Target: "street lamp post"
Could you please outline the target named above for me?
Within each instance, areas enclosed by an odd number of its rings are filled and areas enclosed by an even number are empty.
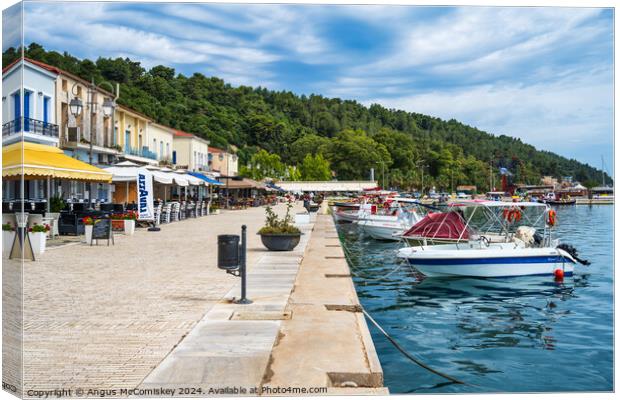
[[[102,110],[105,118],[112,116],[111,128],[112,130],[112,135],[114,135],[114,112],[116,105],[116,100],[119,94],[118,85],[117,83],[115,91],[112,84],[106,81],[103,81],[96,85],[93,78],[88,88],[87,99],[87,105],[90,111],[89,116],[89,164],[93,166],[93,148],[94,130],[95,132],[93,121],[93,111],[96,112],[98,105],[94,98],[97,89],[100,89],[102,85],[109,85],[113,90],[115,98],[113,99],[106,97],[102,105]],[[75,97],[70,102],[69,107],[72,114],[76,117],[82,113],[84,107],[81,99],[77,97],[77,93],[76,88],[78,84],[76,81],[71,90]],[[92,187],[89,183],[88,208],[92,210]]]
[[[382,189],[385,190],[385,161],[377,161],[376,163],[381,165],[382,167]]]

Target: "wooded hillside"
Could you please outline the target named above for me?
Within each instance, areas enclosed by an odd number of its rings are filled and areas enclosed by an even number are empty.
[[[490,169],[495,176],[495,182],[499,182],[499,168],[504,167],[511,171],[515,182],[538,183],[542,175],[571,176],[585,184],[594,184],[602,180],[602,172],[586,164],[545,151],[540,151],[518,139],[506,136],[495,136],[454,120],[447,121],[421,114],[389,109],[377,104],[367,107],[355,101],[324,97],[319,95],[301,96],[285,91],[278,92],[259,87],[234,87],[220,79],[196,73],[189,77],[178,73],[172,68],[160,65],[147,70],[139,62],[120,58],[78,59],[65,52],[47,51],[33,42],[24,52],[27,57],[53,65],[89,80],[120,82],[120,103],[148,115],[159,123],[199,135],[208,139],[217,147],[238,146],[241,165],[250,164],[244,171],[256,177],[267,174],[257,170],[260,149],[279,156],[280,165],[269,171],[283,178],[300,178],[288,166],[302,166],[307,154],[323,156],[318,160],[306,160],[307,164],[328,162],[338,179],[368,179],[370,168],[374,167],[378,179],[384,166],[389,184],[403,188],[420,187],[424,178],[424,186],[448,190],[460,184],[472,184],[483,190],[488,189]],[[3,53],[3,67],[19,57],[19,50],[12,48]]]

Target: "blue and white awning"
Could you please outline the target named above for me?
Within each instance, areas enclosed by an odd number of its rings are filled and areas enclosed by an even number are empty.
[[[201,179],[205,181],[207,183],[213,185],[223,185],[223,183],[213,179],[203,174],[196,172],[188,172],[188,174]]]

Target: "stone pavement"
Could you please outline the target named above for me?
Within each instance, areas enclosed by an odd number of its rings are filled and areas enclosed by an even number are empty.
[[[387,388],[383,387],[383,372],[367,325],[361,310],[360,304],[332,217],[325,215],[319,215],[314,226],[313,235],[300,268],[287,309],[293,317],[282,322],[278,343],[273,349],[269,366],[262,384],[263,388],[298,387],[309,388],[327,387],[329,395],[346,394],[353,395],[388,394]]]
[[[215,395],[217,390],[225,391],[229,388],[238,388],[251,395],[259,387],[283,318],[287,318],[285,311],[307,243],[310,241],[313,223],[298,225],[304,234],[295,250],[288,252],[266,252],[248,270],[248,296],[253,304],[239,305],[231,301],[240,294],[240,282],[225,296],[225,300],[215,305],[186,337],[156,369],[140,384],[140,389],[189,387],[199,389],[194,395]]]
[[[252,268],[248,277],[248,296],[254,303],[247,305],[239,305],[226,301],[216,304],[184,339],[144,381],[140,386],[141,390],[157,389],[194,388],[196,396],[226,394],[230,395],[361,394],[388,394],[387,389],[383,387],[383,373],[364,318],[360,312],[359,303],[332,219],[329,215],[312,215],[311,224],[299,225],[304,234],[298,247],[293,252],[265,253]],[[229,301],[240,292],[238,286],[226,295]]]
[[[105,389],[136,388],[182,340],[191,330],[193,335],[199,329],[217,331],[218,325],[206,326],[196,324],[221,300],[237,294],[238,279],[216,268],[217,234],[239,234],[242,223],[248,225],[248,265],[251,272],[249,280],[272,282],[266,288],[248,292],[256,300],[265,299],[265,309],[278,308],[285,301],[277,286],[295,277],[271,269],[260,262],[268,253],[260,243],[260,237],[254,234],[264,223],[264,208],[260,207],[183,221],[163,226],[160,232],[137,230],[134,236],[116,235],[116,246],[100,246],[74,245],[50,249],[35,262],[25,262],[23,268],[24,390],[46,390],[58,388]],[[21,267],[18,263],[4,263],[3,278],[19,277]],[[14,304],[20,296],[2,299]],[[275,208],[280,213],[284,213],[284,204]],[[274,329],[265,323],[264,332]],[[246,323],[241,314],[238,324]],[[299,203],[294,211],[301,211]]]

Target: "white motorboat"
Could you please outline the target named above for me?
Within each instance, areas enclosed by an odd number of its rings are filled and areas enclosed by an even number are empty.
[[[400,236],[423,218],[423,217],[410,206],[419,204],[416,200],[408,199],[394,198],[392,204],[396,205],[397,209],[395,210],[393,215],[369,215],[363,216],[356,222],[363,232],[375,239],[382,240],[400,240]]]
[[[446,277],[466,276],[471,277],[502,277],[536,275],[553,275],[557,269],[561,270],[566,277],[573,274],[576,261],[570,254],[561,248],[551,247],[532,248],[512,243],[491,243],[487,245],[482,240],[477,243],[472,242],[459,244],[449,244],[429,246],[409,247],[399,250],[398,257],[406,258],[408,262],[424,275],[431,277],[441,276]]]
[[[568,245],[558,245],[558,241],[551,239],[551,229],[555,223],[555,213],[549,206],[539,203],[521,203],[477,201],[452,205],[462,209],[467,218],[463,218],[466,229],[461,230],[454,243],[407,247],[399,250],[398,255],[426,276],[461,277],[504,277],[534,275],[571,275],[577,262],[587,265],[587,261],[579,259],[576,250]],[[530,223],[542,223],[542,236],[537,234],[535,226],[516,225],[523,219]],[[471,227],[474,219],[478,220],[479,229]],[[499,231],[490,228],[499,224]],[[534,217],[542,211],[542,217]],[[476,214],[477,209],[485,212]],[[488,221],[480,217],[488,217]]]
[[[390,220],[392,213],[398,209],[398,204],[393,202],[393,198],[386,201],[387,207],[369,202],[369,198],[363,198],[361,203],[338,204],[334,204],[333,214],[336,222],[347,222],[349,223],[376,217],[377,219]]]

